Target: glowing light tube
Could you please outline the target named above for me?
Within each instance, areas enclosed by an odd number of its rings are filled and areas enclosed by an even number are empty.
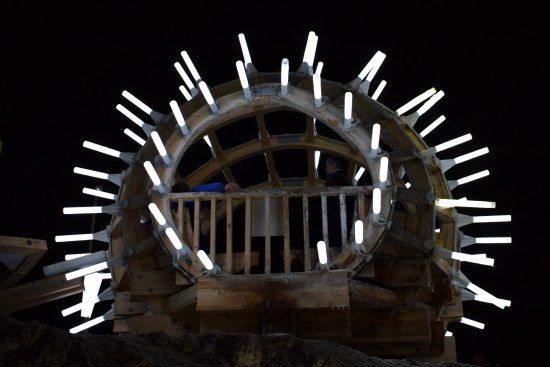
[[[454,158],[454,162],[457,164],[461,163],[485,154],[489,153],[489,149],[486,147],[480,149],[470,153]]]
[[[445,337],[449,337],[453,336],[453,333],[449,331],[446,331],[445,336]]]
[[[168,155],[165,147],[159,135],[156,131],[151,132],[151,137],[158,152],[161,157],[161,158],[166,165],[170,164],[170,159]]]
[[[321,80],[320,75],[314,74],[313,77],[313,87],[314,93],[315,107],[320,107],[322,104]]]
[[[426,136],[443,122],[447,118],[443,115],[442,115],[438,118],[419,133],[420,136],[424,138]]]
[[[487,258],[485,254],[482,254],[474,255],[458,252],[451,252],[451,258],[457,260],[465,262],[476,263],[476,264],[485,265],[493,267],[494,265],[494,259],[490,258]],[[479,255],[483,255],[484,256],[479,256]]]
[[[81,331],[85,330],[101,323],[107,319],[103,316],[98,316],[100,317],[95,318],[76,327],[70,329],[69,332],[72,334],[78,333]]]
[[[238,37],[242,52],[245,65],[252,64],[251,56],[250,55],[245,36],[242,32],[238,36]]]
[[[123,106],[119,104],[116,107],[117,110],[126,116],[126,117],[139,126],[142,127],[145,125],[147,125],[143,121]]]
[[[208,136],[209,135],[205,135],[203,138],[203,139],[207,144],[210,148],[212,148],[212,144]]]
[[[510,222],[511,220],[511,215],[495,215],[493,216],[474,216],[472,217],[473,223],[479,223],[498,222]]]
[[[324,64],[323,62],[318,62],[316,70],[315,69],[315,74],[318,74],[320,77]]]
[[[379,217],[381,210],[381,192],[380,188],[374,188],[373,193],[372,209],[373,213],[373,218],[376,223],[379,219]]]
[[[432,107],[444,96],[444,92],[440,90],[435,94],[416,111],[420,117],[422,115]]]
[[[460,200],[451,199],[436,199],[436,205],[443,208],[458,207],[486,208],[496,208],[496,202],[482,201]]]
[[[153,184],[160,194],[164,194],[166,190],[160,179],[160,178],[156,172],[150,161],[145,161],[143,165],[147,173]]]
[[[193,83],[179,62],[175,62],[174,65],[176,69],[182,78],[184,82],[187,87],[191,92],[195,89],[196,89]]]
[[[379,177],[381,183],[384,184],[387,180],[388,175],[388,171],[389,159],[386,157],[382,157],[380,162],[380,166]]]
[[[315,151],[314,157],[315,163],[315,168],[318,169],[318,165],[320,160],[320,151]]]
[[[370,83],[371,82],[381,66],[386,56],[385,54],[379,51],[375,54],[376,60],[373,65],[371,70],[368,73],[365,80]]]
[[[488,170],[484,170],[484,171],[479,172],[462,178],[457,180],[457,184],[460,185],[473,181],[477,179],[485,177],[489,175],[489,171]]]
[[[484,329],[484,324],[464,317],[462,317],[460,322],[467,325],[480,329]]]
[[[192,99],[192,97],[191,95],[183,85],[180,85],[178,88],[183,95],[186,100],[188,101]]]
[[[347,121],[351,121],[352,117],[352,110],[353,94],[350,92],[346,92],[345,94],[344,113],[344,119]]]
[[[236,67],[238,72],[239,79],[243,90],[245,100],[249,100],[251,97],[251,93],[247,77],[245,70],[245,67],[242,61],[238,60],[236,63]]]
[[[440,152],[470,140],[472,139],[472,135],[471,134],[467,134],[465,135],[464,135],[441,144],[435,146],[435,148],[436,152]]]
[[[201,81],[199,83],[199,88],[205,99],[210,108],[210,111],[214,114],[218,113],[218,109],[216,104],[212,96],[208,87],[205,82]]]
[[[354,177],[355,181],[358,181],[362,176],[365,171],[365,168],[362,167],[361,166]]]
[[[358,244],[362,244],[364,239],[364,229],[363,222],[360,220],[356,220],[354,226],[354,232],[355,242]]]
[[[89,253],[81,253],[77,254],[64,254],[66,255],[64,257],[66,261],[85,256],[91,254]]]
[[[380,125],[376,123],[376,124],[373,125],[372,135],[371,144],[371,149],[374,153],[379,148],[380,130]]]
[[[437,92],[435,88],[432,88],[411,100],[401,107],[396,110],[396,111],[398,115],[399,116],[407,112],[430,97]]]
[[[80,311],[82,308],[82,303],[78,303],[78,304],[72,306],[61,311],[62,316],[65,317],[76,312]]]
[[[165,218],[155,203],[150,203],[148,206],[149,209],[160,226],[165,226],[166,224],[167,223]]]
[[[183,51],[182,50],[181,55],[187,67],[195,80],[196,81],[202,80],[198,72],[188,54],[187,51]]]
[[[55,236],[55,242],[67,242],[80,241],[84,241],[93,240],[93,234],[78,234],[76,235],[67,235]]]
[[[412,186],[408,181],[407,183],[406,181],[405,186],[407,189],[411,187]]]
[[[136,142],[137,143],[142,146],[144,145],[146,141],[139,136],[128,128],[125,128],[124,133],[126,135]]]
[[[378,64],[377,71],[384,59],[387,56],[380,51],[377,51],[374,56],[373,56],[362,70],[358,76],[359,79],[362,80],[371,72],[376,65]]]
[[[328,259],[327,256],[327,252],[326,245],[324,241],[319,241],[317,244],[317,248],[319,263],[323,265],[327,263]]]
[[[202,250],[197,251],[197,255],[202,263],[208,271],[213,269],[213,264],[206,253]]]
[[[87,141],[83,141],[83,147],[108,155],[119,158],[121,154],[121,152],[104,146]]]
[[[175,232],[173,228],[170,227],[166,229],[166,232],[165,232],[173,246],[177,249],[179,250],[180,249],[184,246]]]
[[[85,188],[83,188],[82,193],[98,197],[112,200],[116,201],[118,197],[114,194],[95,189]]]
[[[108,174],[102,172],[85,169],[78,167],[74,167],[74,173],[75,173],[101,179],[108,179]]]
[[[71,272],[65,274],[66,280],[76,279],[77,278],[93,273],[109,268],[107,262],[102,262],[97,264],[84,268]]]
[[[180,128],[181,132],[185,135],[189,135],[189,131],[186,125],[185,120],[183,116],[180,108],[176,101],[173,100],[169,102],[170,106],[177,123]]]
[[[388,83],[384,80],[382,80],[376,89],[371,98],[374,100],[377,100],[387,84]]]
[[[509,237],[476,237],[475,239],[475,243],[480,244],[484,244],[503,243],[511,243],[513,238]]]
[[[63,214],[69,215],[70,214],[95,214],[102,213],[103,211],[101,206],[92,206],[88,207],[67,207],[63,208]]]
[[[303,61],[304,62],[311,66],[313,65],[318,37],[316,36],[315,32],[312,32],[312,31],[308,33],[308,37],[304,54]]]
[[[284,58],[281,63],[281,94],[283,95],[287,95],[288,93],[289,70],[289,60],[286,58]]]
[[[137,98],[127,91],[125,91],[127,90],[123,91],[122,96],[129,100],[133,104],[144,112],[150,115],[153,111],[152,109]]]

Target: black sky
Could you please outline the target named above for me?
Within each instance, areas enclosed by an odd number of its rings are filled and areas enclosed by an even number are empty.
[[[470,252],[485,252],[496,259],[495,268],[464,266],[463,270],[474,283],[500,297],[513,300],[511,309],[502,310],[487,304],[465,303],[465,316],[486,323],[484,332],[461,324],[449,327],[457,335],[459,359],[468,362],[475,351],[486,352],[492,359],[542,354],[541,334],[548,329],[548,285],[547,195],[545,191],[549,134],[550,85],[548,76],[550,33],[541,9],[520,3],[508,8],[499,3],[483,8],[474,3],[427,2],[422,5],[381,5],[368,2],[337,2],[330,7],[315,3],[255,4],[238,9],[232,4],[209,4],[199,7],[163,4],[153,6],[73,3],[73,7],[21,5],[3,11],[0,119],[2,207],[1,234],[46,239],[51,250],[40,266],[62,260],[53,239],[56,234],[88,233],[91,219],[62,216],[62,206],[93,205],[93,198],[81,194],[82,187],[100,183],[71,174],[75,165],[114,173],[124,169],[124,164],[82,149],[82,140],[89,140],[124,151],[136,151],[138,146],[121,132],[127,127],[139,132],[113,107],[123,101],[121,92],[126,88],[156,110],[167,113],[169,100],[184,101],[177,88],[182,83],[173,66],[183,49],[188,51],[209,86],[237,78],[233,62],[241,58],[237,34],[245,32],[255,66],[262,71],[277,71],[282,58],[287,56],[293,69],[299,67],[308,31],[314,30],[319,37],[316,61],[324,61],[323,78],[345,83],[354,78],[377,49],[388,55],[374,83],[384,79],[389,83],[379,100],[393,110],[433,85],[447,94],[434,111],[419,119],[418,126],[423,128],[442,113],[448,120],[426,139],[431,146],[469,132],[474,141],[440,156],[448,159],[487,145],[491,154],[450,170],[447,177],[454,179],[489,168],[489,177],[455,190],[456,197],[498,202],[494,213],[478,211],[474,214],[512,214],[513,224],[465,226],[464,233],[474,236],[513,236],[513,245],[479,246]],[[22,319],[34,319],[64,328],[80,323],[80,319],[63,320],[58,315],[61,303],[55,303],[16,314]],[[38,267],[24,281],[40,278],[42,268]],[[109,218],[98,218],[96,229],[106,225]],[[101,182],[105,190],[114,192],[117,187]]]

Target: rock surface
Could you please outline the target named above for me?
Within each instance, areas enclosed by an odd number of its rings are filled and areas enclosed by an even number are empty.
[[[404,367],[408,366],[441,367],[470,366],[465,364],[443,363],[430,363],[408,360],[383,359],[369,356],[361,352],[332,342],[319,340],[304,340],[285,334],[260,335],[219,333],[192,334],[178,338],[168,336],[163,333],[156,333],[138,336],[88,335],[76,335],[36,322],[24,323],[7,316],[0,316],[0,366],[179,366],[202,367],[208,366],[223,367],[229,366],[248,367],[272,366],[281,367],[291,366],[316,367],[358,366],[367,367]]]

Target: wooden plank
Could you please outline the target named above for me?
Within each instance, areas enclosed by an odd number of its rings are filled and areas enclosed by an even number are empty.
[[[20,237],[4,236],[0,236],[0,252],[13,255],[13,258],[19,260],[10,264],[9,269],[0,274],[0,289],[8,287],[17,282],[33,268],[47,251],[47,244],[45,240]]]
[[[265,154],[266,164],[268,168],[269,175],[272,186],[275,187],[279,186],[280,182],[276,168],[272,152],[268,151],[263,154]],[[269,134],[266,127],[264,113],[257,113],[256,118],[260,135],[261,144],[265,146],[269,145]]]
[[[193,252],[196,252],[195,253],[199,250],[200,230],[200,210],[201,210],[200,206],[201,202],[200,198],[195,198],[194,201],[194,214],[193,235]]]
[[[351,341],[354,343],[404,343],[421,342],[426,343],[431,340],[431,332],[429,314],[427,308],[415,307],[408,307],[406,308],[383,308],[361,309],[353,309],[350,311],[351,327],[353,337]]]
[[[313,187],[315,184],[317,176],[317,171],[315,167],[315,151],[311,149],[310,148],[307,152],[308,171],[307,182],[308,185]]]
[[[189,279],[183,275],[178,271],[176,271],[175,274],[175,285],[178,286],[187,286],[193,284]]]
[[[210,251],[209,255],[210,259],[214,262],[216,258],[216,211],[217,207],[216,200],[215,198],[211,198],[210,201],[210,226],[209,230],[210,234]]]
[[[231,196],[227,196],[226,203],[226,260],[224,270],[229,273],[233,273],[233,205]]]
[[[244,313],[200,313],[200,333],[213,332],[211,331],[234,333],[239,333],[258,334],[262,333],[262,312],[248,312]]]
[[[309,227],[309,218],[308,199],[306,196],[302,196],[303,221],[303,226],[304,248],[304,268],[306,272],[311,270],[310,248]]]
[[[347,216],[346,211],[345,194],[339,194],[340,219],[341,229],[341,240],[342,246],[346,246],[348,244],[347,227]]]
[[[145,302],[141,301],[131,301],[131,296],[130,292],[126,291],[127,292],[116,292],[115,299],[115,315],[141,315],[148,311]]]
[[[132,295],[140,295],[144,296],[149,295],[159,295],[172,294],[176,293],[179,289],[175,284],[174,279],[174,272],[172,268],[168,270],[154,271],[139,271],[134,273],[131,280],[131,291]]]
[[[349,162],[346,174],[347,179],[351,182],[353,182],[354,176],[356,172],[357,164],[353,163],[354,162]]]
[[[197,285],[192,286],[169,297],[167,301],[167,313],[172,314],[191,308],[193,308],[196,303],[197,295]]]
[[[238,273],[243,272],[245,267],[245,252],[239,252],[237,253],[233,253],[232,259],[233,265],[233,272]],[[225,253],[221,253],[216,255],[216,263],[219,267],[223,269],[226,267],[226,263],[227,257]],[[250,256],[250,260],[251,266],[257,266],[259,262],[259,251],[251,251]]]
[[[61,274],[21,285],[5,289],[0,291],[0,312],[5,313],[9,313],[35,306],[80,293],[84,290],[83,278],[78,278],[67,281],[64,274]]]
[[[402,306],[402,302],[394,291],[378,286],[366,282],[350,279],[349,282],[350,297],[352,301],[359,302],[367,306],[378,307],[395,307]]]
[[[264,271],[266,275],[271,273],[271,242],[270,229],[270,225],[264,225],[265,251],[265,267]],[[270,196],[265,196],[264,200],[265,202],[264,207],[265,209],[264,214],[265,218],[264,223],[269,224],[270,222]]]
[[[321,200],[322,208],[321,206],[322,214],[322,226],[323,240],[325,243],[327,248],[329,248],[331,244],[329,244],[328,227],[327,206],[327,197],[324,193],[321,196]]]
[[[245,210],[245,266],[244,270],[245,274],[250,274],[251,266],[251,258],[250,260],[251,252],[251,199],[249,195],[246,199]]]
[[[278,274],[237,275],[218,277],[198,277],[197,311],[233,311],[283,309],[322,309],[345,308],[349,307],[348,273],[344,271],[327,272]]]
[[[177,220],[177,228],[181,238],[186,238],[186,236],[184,236],[184,219],[183,221],[184,215],[184,203],[183,198],[179,198],[181,199],[178,199]]]
[[[386,287],[394,287],[413,286],[430,287],[431,285],[427,259],[411,259],[387,260],[375,257],[373,261],[374,263],[374,273],[376,282]]]
[[[283,196],[283,219],[284,241],[284,269],[285,273],[291,273],[290,252],[290,244],[289,221],[289,200],[288,196]]]
[[[351,333],[350,310],[323,310],[317,311],[307,310],[309,311],[296,312],[296,321],[295,325],[296,333],[295,335],[300,338],[315,339],[322,339],[336,337],[351,337]]]
[[[358,203],[359,217],[365,222],[366,215],[365,202],[365,196],[363,192],[359,192],[358,195]]]
[[[223,161],[225,160],[225,155],[223,150],[222,149],[216,134],[215,133],[211,133],[209,134],[208,135],[209,139],[212,145],[212,149],[214,150],[214,158],[218,160]],[[227,181],[236,183],[237,182],[229,166],[222,171]]]

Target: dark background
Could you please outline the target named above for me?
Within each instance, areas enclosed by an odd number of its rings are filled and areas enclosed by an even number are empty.
[[[236,34],[242,32],[246,35],[253,62],[260,71],[278,71],[282,57],[287,57],[294,71],[301,61],[308,31],[313,30],[320,37],[315,61],[324,61],[323,78],[345,83],[354,78],[378,49],[388,55],[374,82],[375,87],[382,78],[389,83],[379,100],[393,110],[432,86],[443,90],[446,96],[416,124],[421,130],[442,113],[448,120],[425,139],[432,146],[470,131],[475,139],[461,147],[441,153],[440,158],[452,158],[487,145],[490,154],[451,169],[446,176],[451,180],[489,168],[491,176],[460,187],[452,192],[457,197],[498,202],[495,211],[461,211],[472,214],[512,214],[513,223],[465,226],[464,233],[474,236],[513,236],[512,245],[475,245],[470,252],[483,252],[496,259],[495,268],[464,265],[463,270],[472,281],[497,296],[512,300],[512,307],[501,311],[493,305],[469,302],[465,304],[465,316],[486,323],[485,331],[454,323],[449,328],[456,335],[459,361],[471,362],[474,353],[484,353],[489,361],[512,361],[544,355],[544,334],[549,326],[547,313],[548,287],[547,195],[542,186],[546,184],[549,129],[548,26],[541,9],[524,2],[508,8],[499,2],[482,8],[474,3],[427,2],[406,6],[394,3],[383,7],[371,2],[338,3],[328,5],[312,2],[270,3],[242,6],[205,3],[203,7],[162,4],[151,6],[84,3],[68,7],[24,5],[9,7],[3,5],[0,134],[3,144],[0,160],[2,203],[1,234],[46,239],[51,250],[23,282],[41,278],[41,266],[62,260],[62,255],[74,245],[74,253],[86,249],[87,244],[56,244],[53,239],[56,234],[89,233],[90,216],[62,216],[62,207],[93,205],[94,198],[81,193],[82,186],[102,185],[105,191],[116,192],[115,185],[72,174],[74,165],[114,173],[126,168],[124,163],[84,149],[81,141],[88,140],[123,151],[135,151],[139,147],[122,133],[125,127],[144,135],[113,107],[124,102],[121,91],[129,90],[157,111],[169,113],[169,100],[184,101],[177,87],[183,83],[172,65],[187,49],[204,79],[212,86],[236,78],[235,61],[242,58]],[[78,316],[62,320],[59,310],[80,301],[78,296],[13,314],[21,320],[36,320],[66,329],[82,322]],[[96,230],[103,229],[110,217],[96,217]],[[93,332],[109,332],[110,324],[92,328]],[[97,307],[94,316],[104,310],[104,305]]]

